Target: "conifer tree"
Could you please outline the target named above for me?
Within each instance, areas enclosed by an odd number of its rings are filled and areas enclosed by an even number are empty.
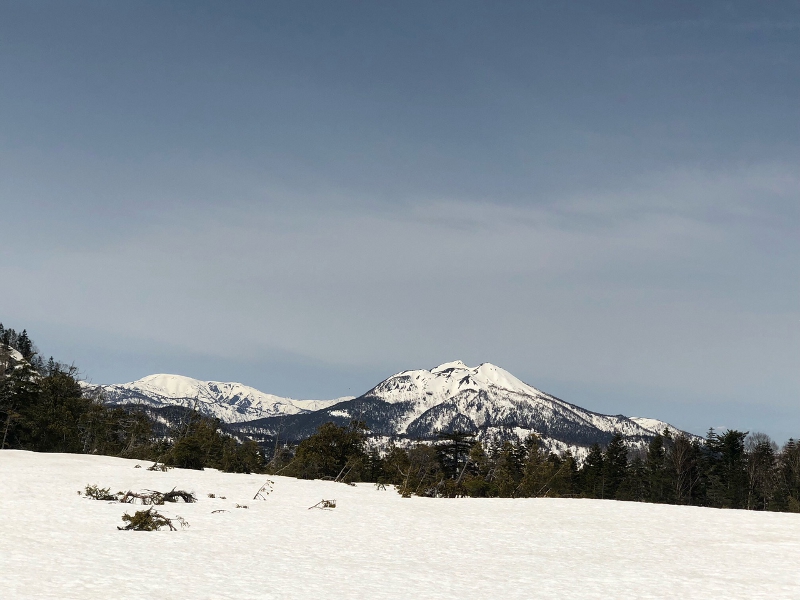
[[[548,495],[550,481],[553,475],[553,463],[547,460],[547,455],[542,448],[538,436],[531,433],[524,442],[525,453],[522,468],[522,475],[519,487],[519,495],[526,497],[535,497]]]
[[[649,443],[645,461],[646,483],[647,491],[645,499],[651,502],[662,503],[669,502],[671,497],[671,489],[667,471],[666,458],[665,437],[659,433]],[[669,438],[669,433],[666,429],[664,432]]]
[[[472,497],[489,497],[497,494],[490,482],[492,467],[490,457],[486,452],[482,443],[478,441],[473,444],[470,452],[468,461],[468,469],[462,484],[466,494]]]
[[[605,483],[604,479],[605,473],[603,452],[599,444],[596,443],[591,446],[588,454],[579,473],[582,495],[591,498],[605,498]]]
[[[492,476],[492,481],[499,497],[514,497],[517,493],[517,488],[521,479],[521,467],[519,458],[520,452],[510,441],[506,440],[502,444],[494,453],[493,457],[495,465]]]
[[[615,432],[605,451],[603,463],[604,485],[604,498],[614,499],[618,489],[625,478],[628,462],[627,457],[628,451],[623,438],[619,432]]]
[[[648,499],[648,475],[645,462],[638,452],[628,464],[624,478],[615,495],[616,499],[620,500],[635,501],[642,502]]]
[[[745,464],[744,440],[748,433],[730,429],[721,435],[717,434],[711,429],[707,435],[705,446],[707,450],[706,457],[706,470],[708,481],[708,501],[712,506],[724,508],[743,508],[746,500],[747,478]]]

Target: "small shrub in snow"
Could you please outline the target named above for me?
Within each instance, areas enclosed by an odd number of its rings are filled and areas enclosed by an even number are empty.
[[[107,501],[115,501],[119,498],[114,494],[110,494],[110,488],[100,488],[96,485],[86,485],[84,492],[85,496],[96,500]]]
[[[183,528],[190,526],[182,517],[178,516],[172,519],[167,517],[156,511],[152,507],[146,510],[138,511],[133,515],[125,514],[120,518],[128,524],[123,527],[118,527],[118,530],[147,531],[156,531],[165,528],[169,528],[172,532],[177,530],[173,523],[176,522]]]
[[[155,462],[155,463],[146,469],[149,471],[158,471],[165,472],[173,468],[161,463]]]
[[[336,508],[336,499],[330,500],[323,499],[319,502],[313,506],[309,507],[309,510],[314,508],[321,509],[332,509]]]

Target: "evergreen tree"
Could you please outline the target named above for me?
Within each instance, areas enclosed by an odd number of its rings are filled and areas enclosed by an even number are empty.
[[[552,461],[548,461],[547,453],[542,449],[539,437],[531,433],[524,442],[524,461],[522,465],[522,475],[519,487],[519,495],[526,497],[534,497],[545,496],[550,493],[550,484],[554,473]]]
[[[341,427],[331,423],[326,423],[320,426],[315,434],[304,440],[298,446],[293,465],[287,468],[285,474],[307,479],[322,478],[353,480],[360,480],[362,468],[366,461],[365,438],[365,423],[354,421],[349,426]]]
[[[25,360],[28,361],[32,358],[34,353],[33,349],[33,345],[25,329],[24,328],[17,340],[17,349],[22,355]]]
[[[494,468],[491,476],[491,480],[497,493],[501,497],[515,497],[521,480],[520,451],[510,441],[506,440],[500,447],[496,449],[493,456]]]
[[[721,435],[715,433],[712,428],[707,435],[705,446],[707,450],[705,458],[708,483],[707,497],[711,506],[726,508],[744,508],[746,501],[747,479],[745,461],[744,440],[748,433],[730,429]]]
[[[600,445],[596,443],[591,446],[588,454],[579,472],[579,478],[582,496],[590,498],[605,498],[605,481],[604,456]]]
[[[781,451],[778,461],[778,468],[779,484],[777,488],[777,508],[791,512],[800,512],[800,444],[791,437]]]
[[[615,498],[618,489],[625,478],[628,464],[627,456],[628,452],[624,439],[619,432],[615,432],[605,451],[603,463],[604,487],[604,493],[603,497],[611,499]]]
[[[467,495],[473,497],[485,497],[496,496],[497,492],[491,482],[492,464],[489,456],[486,452],[482,443],[478,441],[474,443],[470,451],[468,462],[468,469],[465,475],[462,485]]]
[[[650,502],[663,503],[667,503],[672,500],[671,489],[666,461],[667,452],[665,446],[665,437],[660,434],[654,437],[649,444],[645,461],[645,469],[647,481],[647,494],[645,499]],[[665,430],[665,435],[671,440],[669,432]]]
[[[620,500],[635,501],[641,502],[647,501],[649,497],[648,474],[645,461],[637,454],[633,458],[627,468],[625,477],[615,494],[616,499]]]
[[[437,433],[437,442],[436,447],[438,452],[441,465],[446,477],[450,479],[460,479],[463,472],[467,465],[469,453],[475,441],[475,434],[464,432]]]

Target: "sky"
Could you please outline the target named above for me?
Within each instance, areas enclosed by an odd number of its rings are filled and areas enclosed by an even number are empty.
[[[710,427],[766,432],[780,442],[800,435],[800,9],[796,2],[343,2],[54,2],[0,0],[0,322],[29,332],[43,354],[78,366],[93,383],[121,383],[159,372],[249,384],[265,392],[297,398],[331,398],[362,393],[393,373],[453,361],[497,364],[537,388],[597,412],[659,418],[701,435]]]

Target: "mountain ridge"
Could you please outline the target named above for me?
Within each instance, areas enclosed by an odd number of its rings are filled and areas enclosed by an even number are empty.
[[[616,431],[622,434],[630,446],[642,446],[666,428],[673,434],[685,433],[663,421],[645,417],[630,417],[597,413],[567,402],[531,386],[498,366],[486,362],[472,368],[460,361],[450,361],[429,369],[406,370],[390,376],[360,396],[325,400],[298,400],[271,395],[242,384],[207,381],[169,374],[151,375],[130,383],[93,387],[102,390],[106,402],[113,405],[142,404],[152,407],[179,406],[193,408],[228,423],[232,428],[262,441],[271,443],[277,439],[294,442],[309,436],[325,421],[347,426],[353,420],[364,420],[373,437],[389,440],[433,439],[440,433],[459,431],[474,433],[479,439],[498,442],[507,439],[522,439],[533,432],[552,451],[570,450],[578,454],[593,443],[606,444]]]
[[[352,397],[348,397],[329,400],[302,400],[277,396],[237,382],[204,381],[185,376],[172,374],[153,374],[129,383],[102,385],[83,383],[86,389],[102,390],[105,403],[112,405],[142,404],[155,408],[174,406],[197,409],[201,413],[218,418],[227,423],[234,423],[283,414],[294,414],[315,411]]]

